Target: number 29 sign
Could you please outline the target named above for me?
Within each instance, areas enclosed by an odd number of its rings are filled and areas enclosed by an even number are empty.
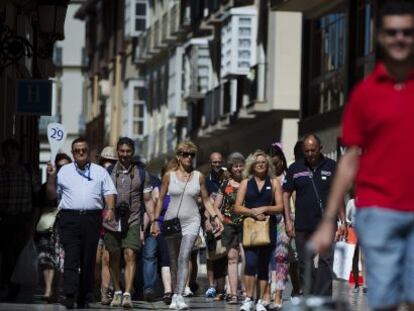
[[[67,135],[65,127],[62,124],[58,123],[49,123],[47,129],[47,135],[51,150],[51,162],[53,163],[56,156],[59,151],[59,150],[63,145],[66,139],[66,135]]]

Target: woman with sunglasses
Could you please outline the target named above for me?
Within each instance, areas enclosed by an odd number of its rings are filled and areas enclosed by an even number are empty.
[[[167,243],[170,259],[170,263],[172,282],[174,289],[174,294],[169,308],[178,310],[188,309],[188,305],[184,301],[183,295],[188,274],[190,254],[195,241],[199,233],[201,220],[200,212],[198,207],[197,200],[201,194],[203,204],[214,221],[214,225],[218,230],[222,230],[222,224],[214,210],[209,200],[205,178],[203,174],[193,168],[193,160],[196,156],[197,148],[195,144],[189,141],[179,143],[176,149],[176,167],[167,172],[163,178],[160,193],[155,212],[155,220],[150,228],[153,235],[158,235],[160,231],[157,220],[161,212],[164,199],[167,193],[170,195],[170,203],[168,208],[164,217],[164,222],[178,217],[181,225],[181,234],[167,235],[165,239]]]
[[[276,243],[276,223],[275,214],[283,212],[282,193],[281,186],[278,180],[273,178],[274,168],[270,157],[260,150],[258,150],[247,158],[244,174],[247,178],[242,181],[239,187],[236,199],[234,212],[261,221],[265,220],[266,216],[270,216],[269,221],[270,232],[269,233],[270,241],[269,245],[245,247],[245,255],[246,259],[244,280],[246,291],[246,296],[245,300],[240,308],[241,311],[252,311],[254,307],[254,303],[253,299],[256,280],[256,275],[259,285],[260,293],[255,307],[256,311],[266,311],[266,307],[269,303],[269,287],[268,289],[269,266],[273,250]]]

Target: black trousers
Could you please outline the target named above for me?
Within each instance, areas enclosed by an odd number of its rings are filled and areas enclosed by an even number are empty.
[[[63,289],[66,296],[69,297],[77,298],[77,301],[83,303],[92,301],[94,285],[94,276],[97,248],[102,222],[101,211],[97,210],[86,213],[81,213],[78,211],[69,211],[61,210],[59,217],[59,226],[61,242],[65,252]]]
[[[326,253],[319,255],[318,265],[318,269],[312,268],[312,278],[311,282],[312,286],[310,290],[313,295],[324,296],[332,296],[333,267],[333,260],[334,250],[332,246]],[[313,232],[300,231],[296,231],[296,237],[295,239],[299,262],[300,276],[302,287],[304,286],[305,282],[305,276],[306,252],[306,244],[309,239],[312,236]],[[311,267],[314,267],[313,262]]]

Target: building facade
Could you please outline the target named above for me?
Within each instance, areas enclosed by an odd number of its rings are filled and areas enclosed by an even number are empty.
[[[47,80],[55,75],[55,69],[52,62],[53,46],[56,40],[62,40],[64,36],[63,28],[68,1],[61,0],[41,3],[37,1],[21,1],[5,0],[0,2],[0,119],[0,141],[12,137],[18,140],[22,147],[22,161],[30,164],[37,169],[39,162],[39,138],[38,123],[39,115],[48,114],[48,112],[28,113],[24,114],[20,113],[17,104],[18,94],[16,90],[20,80]],[[48,18],[54,20],[53,29],[47,28],[48,24],[42,18],[44,13],[48,14]]]
[[[282,142],[291,160],[293,147],[297,139],[297,123],[299,115],[301,72],[301,45],[302,13],[276,12],[269,10],[268,1],[159,1],[147,1],[150,11],[150,21],[147,29],[140,34],[136,42],[135,62],[144,78],[141,102],[146,102],[146,120],[143,125],[144,133],[139,139],[142,153],[149,161],[149,167],[159,168],[168,156],[172,154],[176,144],[186,138],[196,142],[200,148],[198,164],[206,163],[211,151],[220,151],[225,154],[237,150],[247,154],[258,148],[266,148],[273,142]]]
[[[379,0],[349,1],[339,0],[335,1],[319,0],[315,1],[297,0],[282,1],[278,0],[273,0],[270,5],[274,11],[291,11],[303,13],[303,39],[302,50],[308,52],[303,56],[302,68],[301,111],[299,126],[299,135],[314,132],[319,134],[324,144],[324,151],[333,158],[337,158],[340,142],[340,122],[344,105],[353,86],[373,69],[376,60],[379,56],[375,39],[375,24],[381,3]]]
[[[82,21],[75,19],[74,15],[85,1],[71,1],[67,10],[67,16],[65,22],[65,40],[55,44],[53,62],[55,66],[56,73],[54,79],[53,87],[52,116],[48,117],[41,117],[39,121],[40,147],[40,166],[42,170],[42,176],[45,181],[47,162],[50,161],[50,148],[47,138],[47,125],[51,122],[58,122],[64,125],[67,132],[67,138],[64,145],[60,151],[65,153],[71,156],[71,145],[74,139],[85,133],[85,124],[82,107],[83,101],[83,86],[84,68],[86,61],[85,57],[84,38],[85,27]]]

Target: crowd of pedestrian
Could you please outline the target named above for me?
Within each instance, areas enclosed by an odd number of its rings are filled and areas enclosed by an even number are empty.
[[[21,290],[21,270],[30,268],[19,264],[23,253],[30,254],[32,244],[36,244],[36,264],[41,271],[44,287],[42,299],[46,302],[60,301],[68,308],[87,308],[97,297],[101,304],[113,307],[134,308],[133,297],[151,301],[159,297],[173,310],[189,309],[188,298],[196,294],[231,304],[239,304],[241,311],[281,310],[283,306],[282,295],[289,277],[293,288],[291,294],[293,299],[306,293],[322,297],[332,297],[334,242],[347,236],[348,225],[356,226],[360,240],[356,248],[353,271],[357,288],[359,251],[363,254],[369,290],[364,286],[370,306],[376,310],[394,310],[405,301],[413,311],[414,213],[411,196],[411,166],[401,168],[412,146],[405,143],[404,135],[413,131],[414,93],[414,5],[405,1],[384,5],[378,28],[378,41],[384,52],[384,61],[379,63],[374,73],[355,89],[344,114],[343,141],[349,148],[337,166],[335,161],[322,154],[323,143],[315,133],[306,134],[295,146],[293,163],[288,165],[282,144],[276,142],[245,155],[233,149],[225,159],[220,151],[213,151],[209,156],[210,172],[206,175],[196,168],[198,147],[189,140],[178,144],[172,159],[167,159],[158,179],[135,153],[135,144],[129,137],[120,137],[116,146],[103,148],[97,163],[92,162],[88,141],[81,137],[72,141],[72,157],[59,153],[47,169],[47,183],[41,185],[34,169],[20,162],[21,145],[14,139],[5,140],[1,146],[3,161],[0,167],[0,289],[2,301],[14,301]],[[201,289],[197,281],[198,267],[206,248],[207,288]],[[394,169],[381,170],[377,167],[386,157],[395,165]],[[346,214],[344,199],[351,194]]]
[[[213,152],[210,156],[210,172],[206,175],[195,169],[198,146],[187,140],[177,146],[175,156],[165,163],[159,179],[151,174],[135,155],[135,144],[130,138],[121,137],[115,147],[104,147],[96,164],[91,162],[88,142],[83,138],[75,139],[72,144],[73,162],[67,154],[58,154],[54,162],[49,164],[47,181],[38,191],[37,214],[31,217],[38,223],[35,236],[39,267],[43,271],[44,289],[42,299],[47,302],[57,302],[60,294],[64,295],[63,304],[68,308],[85,308],[98,297],[101,304],[113,307],[133,308],[133,296],[152,301],[159,295],[160,282],[163,289],[162,300],[172,309],[188,309],[188,304],[183,297],[191,297],[198,291],[197,276],[200,248],[206,247],[208,285],[204,296],[218,300],[225,300],[230,304],[241,304],[240,310],[253,310],[280,309],[282,305],[282,294],[290,270],[294,286],[293,297],[302,293],[298,278],[299,270],[290,269],[290,264],[297,268],[296,262],[303,260],[292,242],[295,235],[286,230],[293,220],[292,215],[300,220],[303,215],[323,217],[316,199],[310,203],[313,193],[308,190],[304,196],[300,189],[293,189],[298,182],[309,188],[310,184],[305,175],[293,178],[297,165],[303,169],[308,165],[315,173],[322,170],[327,177],[320,186],[327,186],[323,193],[325,199],[331,176],[325,163],[334,169],[334,162],[323,157],[319,152],[321,142],[314,133],[303,139],[303,155],[288,170],[286,159],[280,144],[272,144],[267,151],[257,150],[247,157],[239,152],[232,152],[224,162],[221,152]],[[284,209],[283,192],[289,193],[296,191],[296,213]],[[16,141],[5,141],[2,150],[19,150]],[[40,228],[46,216],[55,217],[52,226]],[[4,283],[11,296],[15,283]],[[316,152],[307,152],[307,145],[313,146]],[[28,180],[31,172],[22,166]],[[20,245],[20,251],[25,245],[27,237]],[[36,209],[28,209],[34,215]],[[254,230],[260,231],[258,236]]]

